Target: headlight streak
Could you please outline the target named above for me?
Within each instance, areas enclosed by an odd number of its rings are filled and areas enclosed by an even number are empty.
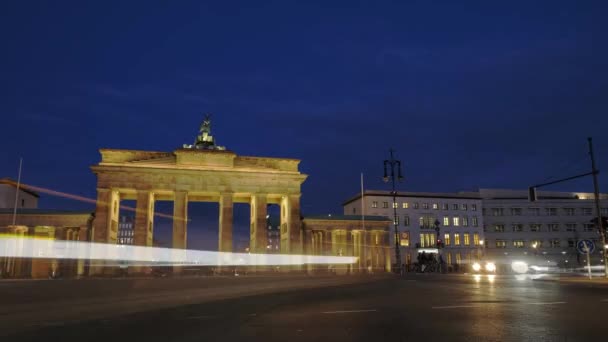
[[[133,246],[73,241],[42,239],[27,237],[0,236],[0,257],[35,258],[62,259],[78,259],[128,262],[129,265],[153,265],[157,264],[170,265],[229,266],[293,265],[316,264],[352,264],[357,262],[358,257],[272,254],[236,253],[138,246]]]

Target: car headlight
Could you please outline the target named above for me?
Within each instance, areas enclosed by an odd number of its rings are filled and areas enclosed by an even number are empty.
[[[496,270],[496,266],[495,264],[491,262],[487,262],[485,265],[485,267],[486,271],[491,272],[495,272]]]
[[[473,270],[475,271],[479,271],[481,269],[481,265],[479,263],[475,262],[472,266]]]

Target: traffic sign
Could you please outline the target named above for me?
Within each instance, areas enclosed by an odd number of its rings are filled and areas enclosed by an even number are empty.
[[[595,249],[595,245],[592,240],[579,240],[577,243],[577,248],[578,252],[582,254],[586,254],[587,252],[591,254],[594,250]]]

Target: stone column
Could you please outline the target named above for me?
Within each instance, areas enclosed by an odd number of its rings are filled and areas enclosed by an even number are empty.
[[[188,205],[188,195],[186,191],[176,191],[174,195],[174,203],[173,226],[173,249],[186,249],[187,245],[187,223],[188,217],[187,213]]]
[[[136,209],[134,231],[134,244],[138,246],[153,246],[153,229],[154,207],[154,193],[147,191],[138,191],[136,201]]]
[[[267,253],[268,238],[267,227],[267,196],[264,194],[256,194],[251,196],[250,205],[251,212],[250,219],[251,222],[250,227],[250,253],[258,253],[262,254]]]
[[[219,210],[219,243],[218,250],[222,252],[232,252],[233,250],[232,232],[233,228],[233,197],[232,193],[220,193]]]
[[[109,222],[110,218],[111,202],[111,189],[97,189],[97,198],[95,216],[94,224],[93,241],[101,243],[107,243],[108,241],[110,223]]]
[[[344,255],[347,256],[354,256],[353,239],[354,241],[352,231],[346,228],[345,232],[346,236],[345,238]],[[354,266],[352,264],[348,264],[347,267],[348,272],[351,273]]]
[[[333,255],[333,242],[331,230],[326,230],[324,231],[323,232],[323,254],[326,255]]]
[[[281,252],[287,254],[301,254],[301,243],[300,234],[301,230],[300,209],[300,194],[295,195],[285,195],[281,201]]]

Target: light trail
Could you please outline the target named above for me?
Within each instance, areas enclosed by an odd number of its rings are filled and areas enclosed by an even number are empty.
[[[357,262],[357,257],[327,256],[303,255],[234,253],[210,251],[122,245],[73,241],[42,239],[27,237],[16,237],[12,235],[0,235],[0,257],[59,259],[73,259],[115,261],[127,262],[131,265],[138,264],[186,265],[213,266],[232,266],[239,265],[244,266],[324,264],[352,264]]]

